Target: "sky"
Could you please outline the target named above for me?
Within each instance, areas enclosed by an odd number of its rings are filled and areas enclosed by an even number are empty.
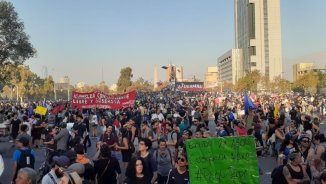
[[[83,81],[88,84],[98,84],[103,79],[109,86],[117,82],[120,74],[120,69],[129,66],[133,71],[133,81],[142,76],[145,80],[153,81],[154,66],[157,66],[159,80],[165,80],[165,72],[161,67],[171,63],[183,66],[184,78],[190,78],[194,76],[198,79],[203,79],[208,66],[217,66],[217,58],[229,50],[235,47],[234,34],[234,0],[126,0],[98,0],[94,1],[84,0],[57,0],[53,1],[35,0],[11,0],[19,16],[20,20],[24,22],[26,33],[30,36],[30,40],[37,51],[36,57],[27,60],[25,64],[29,65],[32,71],[42,76],[42,67],[46,66],[49,74],[57,81],[64,76],[69,76],[72,84]],[[326,12],[324,8],[326,4],[326,0],[316,0],[309,2],[305,0],[281,0],[281,17],[283,62],[284,76],[292,80],[292,64],[296,62],[314,62],[326,65]]]

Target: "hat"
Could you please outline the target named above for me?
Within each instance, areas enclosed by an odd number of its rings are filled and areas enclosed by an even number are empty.
[[[22,143],[24,147],[28,146],[29,144],[29,139],[26,137],[20,137],[18,140],[18,142]]]
[[[63,155],[61,156],[54,156],[53,159],[54,163],[59,166],[61,167],[65,167],[69,165],[70,163],[70,161],[68,157]]]
[[[84,165],[80,163],[75,163],[71,165],[66,169],[71,170],[77,172],[79,176],[80,176],[84,175],[85,169]]]
[[[77,172],[73,171],[75,172],[66,172],[65,175],[68,176],[70,182],[76,184],[82,184],[82,180],[80,176],[79,176]]]

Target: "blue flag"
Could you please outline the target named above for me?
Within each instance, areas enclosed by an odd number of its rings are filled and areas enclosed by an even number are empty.
[[[45,98],[44,98],[42,106],[48,108],[48,104],[46,102]]]
[[[244,99],[245,113],[247,116],[249,113],[249,109],[256,109],[256,106],[255,105],[251,100],[247,94],[245,94]]]

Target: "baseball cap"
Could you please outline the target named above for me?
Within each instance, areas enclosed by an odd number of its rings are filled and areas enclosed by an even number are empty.
[[[70,161],[68,157],[63,155],[59,156],[54,156],[53,159],[54,163],[59,166],[62,167],[67,167],[70,163]]]

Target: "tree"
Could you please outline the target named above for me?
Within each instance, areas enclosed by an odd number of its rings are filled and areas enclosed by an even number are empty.
[[[49,77],[45,79],[42,87],[41,88],[40,95],[43,97],[41,98],[52,99],[54,98],[54,81],[52,76],[50,75]]]
[[[314,74],[313,71],[310,72],[303,75],[296,81],[295,82],[295,88],[301,88],[306,92],[313,94],[315,94],[317,90],[318,80],[319,79],[317,74]]]
[[[117,90],[120,92],[125,92],[132,84],[131,78],[133,77],[132,70],[130,67],[125,67],[127,68],[122,68],[120,72],[120,76],[117,83]]]
[[[24,63],[28,59],[32,57],[36,54],[36,50],[34,49],[32,45],[29,41],[29,37],[24,31],[24,24],[19,20],[18,15],[13,6],[12,3],[4,1],[0,1],[0,74],[1,72],[0,79],[0,86],[1,90],[5,83],[9,83],[10,77],[7,68],[13,65],[17,66]]]
[[[144,91],[152,91],[154,87],[154,85],[149,82],[145,80],[141,77],[139,78],[134,82],[133,82],[132,86],[131,86],[127,89],[131,90]]]
[[[262,78],[261,73],[257,70],[253,70],[255,71],[250,72],[246,75],[238,80],[235,87],[238,91],[248,90],[251,91],[255,91],[257,90],[257,86],[260,82]]]
[[[281,78],[283,77],[277,76],[279,77],[275,77],[273,82],[272,83],[273,88],[274,92],[281,93],[283,93],[291,91],[291,85],[289,81],[285,79]]]

